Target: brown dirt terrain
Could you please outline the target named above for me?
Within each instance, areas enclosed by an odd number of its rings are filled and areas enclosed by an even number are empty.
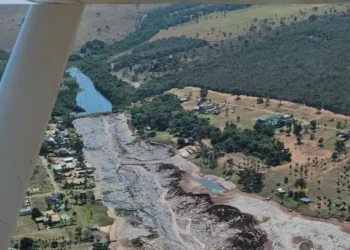
[[[276,189],[278,184],[281,187],[295,191],[294,183],[297,178],[304,178],[307,183],[308,192],[307,195],[312,200],[312,204],[308,206],[298,205],[295,201],[288,199],[284,199],[284,205],[304,214],[312,216],[318,216],[326,218],[336,217],[342,220],[349,216],[350,212],[339,212],[338,208],[334,207],[333,202],[338,201],[345,201],[348,205],[350,202],[350,178],[346,169],[350,162],[346,154],[342,154],[337,161],[333,162],[331,156],[334,151],[336,139],[337,127],[337,123],[341,121],[341,126],[346,128],[350,116],[340,115],[323,109],[319,115],[316,109],[303,105],[285,101],[281,102],[282,106],[279,106],[280,100],[270,100],[270,106],[265,106],[265,104],[257,104],[257,97],[240,96],[240,100],[236,100],[236,96],[233,95],[209,91],[207,98],[214,102],[222,103],[226,100],[229,109],[228,116],[225,115],[225,108],[222,109],[220,115],[216,116],[207,114],[201,116],[208,118],[213,125],[222,129],[227,121],[232,121],[241,128],[252,128],[257,117],[265,117],[280,113],[292,114],[304,125],[309,124],[311,120],[316,120],[318,124],[316,131],[314,140],[310,140],[311,130],[305,131],[303,128],[303,137],[301,146],[296,144],[296,137],[292,134],[288,137],[285,132],[280,132],[277,128],[275,137],[282,141],[292,154],[292,162],[273,168],[264,165],[260,160],[237,153],[229,154],[218,160],[222,168],[229,157],[234,160],[235,169],[250,167],[259,168],[257,169],[265,174],[265,186],[260,195],[265,197],[270,196],[278,202],[282,202],[280,198],[272,195],[272,190]],[[199,97],[199,88],[187,87],[183,89],[173,89],[167,92],[173,93],[181,97],[188,96],[192,91],[192,100],[183,103],[183,107],[190,110],[195,106]],[[317,143],[320,137],[324,138],[324,147],[320,148]],[[329,198],[332,202],[331,208],[327,207]],[[288,177],[288,183],[284,183],[284,177]],[[239,115],[240,121],[236,122]],[[232,108],[235,112],[231,113]],[[233,177],[232,181],[236,181]]]
[[[108,43],[121,39],[129,33],[134,31],[137,24],[152,10],[166,5],[152,4],[143,4],[139,5],[131,4],[126,4],[122,5],[86,5],[75,43],[74,49],[79,49],[81,45],[90,40],[99,39]],[[0,49],[11,51],[21,27],[23,20],[28,10],[28,5],[0,5],[0,30],[3,32],[0,40]],[[99,27],[102,31],[98,31]]]

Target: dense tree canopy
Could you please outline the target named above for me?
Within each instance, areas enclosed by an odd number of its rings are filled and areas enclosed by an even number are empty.
[[[74,78],[67,78],[69,79],[64,79],[56,101],[52,114],[54,116],[61,116],[68,113],[73,112],[84,112],[85,110],[77,105],[76,102],[76,97],[79,90],[79,86]]]
[[[288,150],[284,148],[284,143],[266,134],[259,131],[248,129],[237,129],[226,127],[219,137],[213,138],[212,143],[214,147],[227,153],[240,152],[260,158],[265,160],[267,164],[275,166],[291,160],[291,154]]]
[[[136,64],[140,64],[144,62],[148,62],[151,60],[157,59],[177,53],[190,50],[196,48],[207,46],[208,42],[204,40],[190,38],[180,37],[172,37],[153,41],[155,42],[147,42],[133,49],[131,54],[126,54],[122,56],[117,58],[114,62],[114,70],[117,71],[123,69],[121,68],[130,67]]]
[[[327,16],[311,22],[307,21],[278,28],[267,33],[260,41],[247,39],[233,44],[225,44],[206,49],[207,56],[202,57],[199,63],[185,70],[172,74],[168,74],[148,84],[143,85],[139,91],[139,95],[143,97],[153,94],[158,94],[173,87],[192,86],[204,87],[221,92],[226,92],[236,94],[245,94],[253,96],[263,96],[291,101],[350,115],[350,104],[348,96],[350,89],[350,72],[348,68],[350,64],[350,47],[346,45],[350,38],[350,18],[338,16]]]
[[[182,109],[179,99],[175,96],[170,94],[165,94],[167,95],[162,95],[153,99],[151,102],[143,104],[141,107],[134,108],[130,111],[132,116],[131,122],[134,127],[141,130],[149,126],[152,129],[163,131],[167,129],[172,118],[172,114],[174,111],[178,111]]]

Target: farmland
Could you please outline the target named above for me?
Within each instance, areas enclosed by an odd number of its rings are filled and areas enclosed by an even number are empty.
[[[235,38],[237,37],[246,35],[252,25],[257,26],[257,32],[260,28],[259,21],[266,19],[273,29],[281,25],[281,20],[283,24],[288,25],[294,22],[299,22],[308,19],[310,15],[321,15],[334,9],[337,11],[346,11],[348,6],[341,4],[334,5],[324,4],[318,4],[316,5],[258,5],[250,7],[246,9],[238,10],[225,13],[223,12],[216,12],[208,15],[202,16],[197,20],[192,21],[178,26],[172,27],[167,30],[162,30],[151,39],[152,41],[173,36],[178,36],[195,37],[211,41],[217,41]]]
[[[289,102],[270,99],[268,107],[265,103],[257,104],[257,98],[245,96],[236,96],[209,91],[207,99],[213,102],[222,103],[226,101],[229,112],[222,111],[219,115],[205,114],[199,115],[210,119],[210,124],[223,129],[227,121],[237,124],[238,128],[252,128],[257,118],[275,115],[280,113],[293,115],[303,126],[302,137],[302,143],[298,144],[296,138],[293,134],[288,136],[284,129],[280,130],[276,129],[275,137],[282,141],[292,154],[292,161],[287,164],[271,168],[253,157],[247,157],[239,153],[232,153],[220,158],[218,169],[212,170],[202,166],[203,170],[207,173],[219,175],[223,172],[229,158],[233,159],[235,171],[244,168],[254,168],[265,175],[264,187],[260,195],[273,199],[306,215],[314,216],[343,218],[345,212],[339,213],[337,208],[333,205],[335,201],[350,203],[348,165],[350,161],[346,153],[340,155],[338,159],[332,160],[332,154],[335,150],[335,146],[337,131],[347,128],[347,122],[350,117],[323,110],[319,113],[316,109],[302,105]],[[304,178],[307,185],[307,196],[313,201],[309,206],[302,205],[290,198],[284,197],[282,202],[280,197],[274,195],[274,191],[280,187],[286,190],[297,191],[298,189],[294,187],[295,179]],[[200,88],[187,87],[183,89],[173,89],[168,92],[184,98],[192,93],[193,98],[181,105],[186,109],[191,110],[197,105]],[[309,125],[311,120],[316,120],[317,126],[315,133],[311,131]],[[320,147],[318,142],[321,137],[324,141],[324,146]],[[202,164],[192,157],[196,164]],[[230,180],[234,181],[238,179],[233,176]],[[350,147],[345,141],[346,148]]]

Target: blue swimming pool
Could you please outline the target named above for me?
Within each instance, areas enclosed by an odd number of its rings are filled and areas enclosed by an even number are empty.
[[[221,185],[217,183],[212,180],[205,178],[199,178],[198,181],[203,185],[210,191],[215,194],[221,193],[225,191],[225,190]]]

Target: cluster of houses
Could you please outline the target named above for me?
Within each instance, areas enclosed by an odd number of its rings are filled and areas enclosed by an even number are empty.
[[[337,133],[337,140],[343,141],[347,141],[350,137],[350,131],[348,130],[343,130]]]
[[[222,103],[218,103],[218,104],[210,102],[204,102],[199,105],[194,107],[193,110],[202,113],[217,115],[218,115],[222,112],[220,111],[223,107],[224,109],[227,105],[227,103],[226,102]]]
[[[44,141],[54,143],[56,148],[53,152],[50,157],[52,164],[50,165],[52,170],[55,175],[55,180],[61,180],[65,181],[65,184],[72,187],[78,187],[82,185],[86,185],[89,179],[93,179],[94,167],[89,163],[83,162],[79,162],[76,157],[77,153],[76,151],[65,147],[68,143],[69,137],[69,132],[67,129],[63,129],[59,124],[49,124]]]
[[[277,128],[283,127],[284,126],[288,124],[291,124],[295,122],[295,118],[291,115],[287,114],[280,114],[276,115],[268,117],[261,117],[257,118],[256,123],[256,124],[260,125],[264,125],[266,124],[271,125]]]
[[[73,157],[67,157],[65,158],[53,158],[54,163],[51,167],[55,175],[56,180],[64,180],[67,185],[75,187],[83,185],[86,185],[89,179],[94,179],[93,173],[94,174],[95,169],[92,164],[85,162],[79,162]]]

